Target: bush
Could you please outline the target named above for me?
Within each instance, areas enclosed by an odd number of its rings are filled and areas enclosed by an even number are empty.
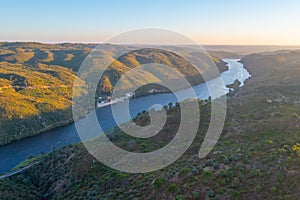
[[[222,187],[223,186],[227,185],[227,180],[225,179],[224,178],[221,182]]]
[[[181,169],[179,175],[181,177],[187,174],[192,170],[186,167],[185,167]]]
[[[230,162],[229,158],[226,156],[223,161],[224,164],[228,165]]]
[[[272,193],[276,193],[277,190],[275,186],[274,186],[270,188],[270,190]]]
[[[283,199],[284,197],[284,200],[291,200],[292,199],[291,195],[284,195]]]
[[[213,167],[215,170],[219,169],[219,163],[213,163]]]
[[[282,173],[278,173],[276,179],[278,183],[282,183],[284,180],[284,174]]]
[[[172,200],[185,200],[185,197],[182,195],[178,195]]]
[[[192,171],[191,171],[193,175],[198,175],[200,173],[200,169],[196,167],[193,167]]]
[[[235,199],[239,199],[241,194],[240,193],[239,191],[233,190],[231,193],[231,194],[234,200]]]
[[[261,192],[262,190],[262,189],[261,185],[257,185],[255,188],[255,192]]]
[[[174,183],[170,184],[168,187],[168,191],[171,192],[178,192],[179,191],[179,187]]]
[[[211,189],[207,189],[206,192],[207,196],[210,197],[215,197],[215,192]]]
[[[204,171],[202,175],[203,178],[207,180],[212,180],[214,178],[214,174],[213,171],[209,170],[208,171]]]
[[[199,197],[199,193],[196,191],[192,191],[192,198],[194,199],[198,199]]]
[[[166,181],[164,178],[157,178],[156,180],[155,178],[154,185],[154,186],[156,189],[161,188]]]

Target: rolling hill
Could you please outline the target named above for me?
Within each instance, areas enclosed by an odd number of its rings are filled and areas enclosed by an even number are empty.
[[[0,145],[6,144],[14,140],[19,140],[23,138],[41,133],[55,127],[64,125],[73,121],[71,111],[73,82],[77,72],[81,64],[86,57],[96,45],[94,44],[50,44],[15,42],[17,43],[0,43]],[[128,54],[123,55],[113,62],[99,83],[97,96],[110,95],[113,88],[117,81],[124,74],[129,70],[139,65],[154,62],[167,65],[171,67],[184,75],[193,85],[201,83],[203,80],[188,62],[181,57],[173,53],[161,50],[147,49],[141,49],[143,50],[133,51]],[[113,56],[122,48],[130,50],[134,47],[105,44],[107,46],[106,50],[101,52],[104,56]],[[221,72],[227,69],[225,63],[216,57],[212,56]],[[159,82],[161,77],[155,77],[149,73],[144,73],[144,78],[150,80]],[[138,81],[138,77],[129,81],[125,84],[127,89],[132,87]],[[177,77],[162,71],[160,72],[169,79],[175,81]],[[149,90],[148,86],[146,91],[141,91],[140,95],[145,95]],[[78,96],[84,94],[84,91],[79,91]],[[189,50],[188,54],[192,56],[193,51]]]
[[[99,93],[105,91],[111,95],[112,89],[116,84],[118,80],[125,74],[134,68],[142,65],[154,63],[159,64],[165,65],[174,69],[175,70],[174,74],[159,67],[151,66],[149,70],[146,68],[141,72],[137,72],[137,74],[132,75],[125,80],[128,82],[123,82],[122,85],[124,87],[118,89],[123,91],[128,90],[139,84],[145,85],[148,83],[145,81],[150,81],[155,83],[159,83],[162,79],[176,82],[179,78],[183,77],[187,79],[192,86],[197,85],[204,82],[202,75],[207,72],[209,63],[204,63],[201,67],[201,74],[184,58],[174,53],[164,50],[147,48],[145,49],[134,50],[129,53],[120,56],[117,60],[113,61],[106,72],[105,72],[102,80],[100,80],[99,89]],[[211,56],[211,58],[216,64],[220,72],[227,70],[226,63],[214,56]],[[156,87],[156,91],[159,92],[160,91],[165,92],[165,89],[162,87]],[[141,90],[138,95],[144,95],[149,92]],[[189,56],[193,55],[189,51]],[[216,78],[214,77],[209,77],[209,79]],[[151,69],[156,68],[156,71]],[[107,90],[108,87],[111,90]],[[177,89],[183,89],[182,87]]]

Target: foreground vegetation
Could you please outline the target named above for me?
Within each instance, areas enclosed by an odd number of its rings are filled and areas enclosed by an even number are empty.
[[[227,123],[226,132],[209,156],[204,159],[196,158],[209,118],[208,114],[201,122],[199,132],[193,144],[189,149],[178,161],[166,168],[155,172],[144,174],[129,174],[116,171],[105,166],[92,157],[81,144],[72,145],[51,153],[44,157],[28,170],[20,174],[0,182],[0,195],[4,198],[10,198],[53,199],[63,199],[67,198],[80,199],[203,199],[207,198],[218,199],[230,198],[235,199],[245,198],[250,199],[295,199],[299,194],[299,172],[300,168],[299,145],[300,138],[298,130],[281,130],[279,126],[276,132],[265,129],[253,132],[233,133],[231,129],[238,128]],[[144,140],[135,140],[124,135],[118,130],[113,130],[116,134],[111,138],[116,144],[126,149],[137,152],[142,151],[150,151],[166,144],[172,138],[172,134],[176,127],[172,124],[168,124],[162,133],[148,141]],[[178,120],[178,107],[176,106],[168,111],[169,121]],[[147,119],[147,112],[139,116],[137,121],[145,123]],[[210,113],[207,105],[201,107],[203,113]]]

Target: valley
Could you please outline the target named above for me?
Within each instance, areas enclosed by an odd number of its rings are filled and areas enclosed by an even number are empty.
[[[168,199],[202,199],[206,198],[255,199],[296,199],[299,195],[300,170],[299,131],[299,106],[297,89],[299,77],[298,71],[300,54],[297,50],[284,53],[260,54],[253,54],[243,57],[241,61],[252,76],[233,96],[228,96],[228,111],[225,126],[220,140],[208,157],[199,160],[195,156],[199,148],[209,121],[210,104],[199,104],[203,118],[201,120],[198,133],[191,147],[178,161],[168,167],[158,171],[145,174],[127,174],[110,169],[93,158],[81,144],[74,144],[54,151],[40,158],[39,163],[19,174],[5,180],[0,180],[1,196],[9,198],[24,196],[34,199],[46,198],[51,199],[58,199],[67,197],[97,199],[101,198],[124,199],[138,198],[147,199],[159,198]],[[109,137],[114,143],[130,151],[147,152],[165,145],[171,139],[176,127],[172,123],[168,123],[161,133],[149,140],[137,139],[124,135],[118,128],[108,131],[114,133]],[[169,122],[178,120],[178,106],[172,106],[167,110]],[[147,112],[134,119],[139,123],[147,123]],[[285,68],[279,68],[283,59]]]

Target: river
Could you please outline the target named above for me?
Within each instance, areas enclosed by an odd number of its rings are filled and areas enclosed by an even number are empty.
[[[29,156],[33,156],[41,154],[42,152],[47,153],[53,151],[53,150],[69,144],[80,142],[80,139],[77,133],[74,122],[72,124],[62,127],[56,128],[48,132],[35,136],[26,138],[19,141],[16,141],[4,146],[0,146],[0,173],[9,172],[14,166],[23,161]],[[176,97],[170,93],[162,93],[164,94],[159,94],[141,97],[130,100],[130,112],[131,116],[135,116],[138,113],[144,110],[147,110],[155,104],[166,105],[170,102],[176,103]],[[240,59],[223,59],[228,65],[228,70],[221,73],[224,85],[228,85],[234,83],[235,80],[239,80],[242,86],[246,80],[251,76],[241,63],[237,61]],[[111,107],[109,106],[98,108],[96,114],[103,130],[106,131],[116,126],[116,124],[112,116]],[[193,87],[196,94],[200,99],[206,99],[209,97],[209,93],[206,84],[204,83]],[[79,121],[77,122],[84,124],[90,131],[89,120],[91,116],[88,114],[87,116]],[[214,84],[214,79],[207,82],[209,84]],[[229,88],[224,88],[227,93]],[[185,90],[180,91],[184,94]],[[122,115],[117,117],[122,118]]]

